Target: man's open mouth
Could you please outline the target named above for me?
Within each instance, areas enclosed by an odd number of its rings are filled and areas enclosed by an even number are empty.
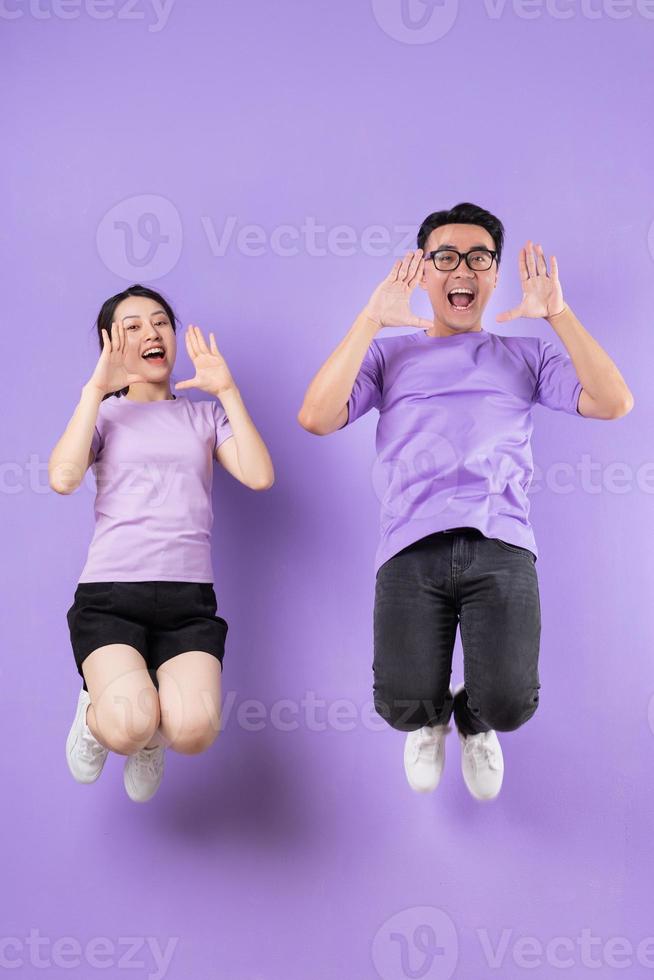
[[[142,355],[143,359],[151,361],[160,361],[165,359],[165,350],[161,347],[153,347],[147,351]]]
[[[468,311],[475,301],[475,294],[473,290],[466,287],[456,287],[447,293],[447,297],[449,306],[458,311]]]

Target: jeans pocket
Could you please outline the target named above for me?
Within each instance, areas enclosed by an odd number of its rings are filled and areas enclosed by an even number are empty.
[[[82,597],[96,598],[111,595],[114,589],[116,582],[86,582],[78,584],[75,594],[75,598]]]
[[[495,544],[504,550],[512,553],[521,555],[530,559],[535,562],[535,555],[530,549],[510,543],[498,538],[492,538],[491,540],[495,542]]]

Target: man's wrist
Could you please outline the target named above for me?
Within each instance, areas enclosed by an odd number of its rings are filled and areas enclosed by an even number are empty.
[[[554,318],[562,315],[567,312],[570,312],[568,305],[564,302],[563,308],[557,312],[552,314],[548,313],[544,318],[549,321]]]
[[[366,307],[365,306],[361,313],[361,317],[365,320],[367,326],[375,329],[375,332],[382,328],[382,323],[380,318]]]

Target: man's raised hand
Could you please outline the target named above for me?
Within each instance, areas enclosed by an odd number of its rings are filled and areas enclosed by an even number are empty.
[[[521,248],[518,259],[519,271],[523,293],[521,302],[517,307],[496,316],[496,322],[504,322],[521,317],[546,317],[555,315],[563,310],[565,306],[561,287],[558,276],[558,265],[554,254],[550,260],[550,273],[548,274],[546,261],[541,244],[536,245],[536,256],[534,252],[531,240],[529,240],[525,248]]]
[[[422,278],[424,266],[424,259],[422,249],[407,252],[404,258],[395,262],[389,274],[373,292],[365,308],[369,317],[379,323],[381,327],[397,327],[412,326],[427,329],[433,327],[433,322],[415,315],[410,308],[410,298],[413,290]]]

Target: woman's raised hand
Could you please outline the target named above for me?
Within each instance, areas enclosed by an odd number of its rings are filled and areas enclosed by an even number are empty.
[[[103,348],[96,366],[88,384],[99,389],[103,394],[109,394],[135,383],[147,382],[147,378],[139,374],[128,371],[125,365],[126,341],[126,335],[124,327],[117,321],[113,321],[110,338],[106,329],[102,327]]]
[[[428,329],[433,326],[433,321],[415,315],[410,308],[410,296],[422,277],[424,268],[424,260],[422,248],[407,252],[404,258],[395,262],[389,274],[373,292],[366,306],[366,312],[373,319],[378,321],[382,327],[397,327],[412,326]]]
[[[196,375],[191,379],[175,383],[175,389],[182,389],[196,387],[212,395],[217,396],[229,389],[234,388],[235,384],[225,360],[219,351],[213,333],[209,333],[210,343],[208,347],[199,326],[189,325],[185,335],[186,347]]]

